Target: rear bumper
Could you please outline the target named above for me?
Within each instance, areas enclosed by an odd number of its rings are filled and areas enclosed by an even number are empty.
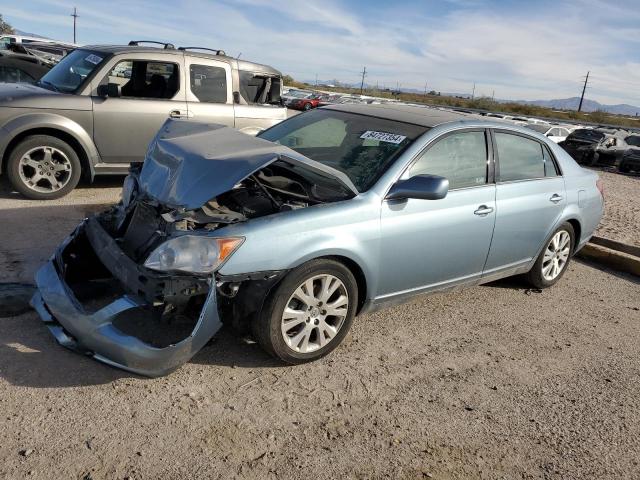
[[[115,320],[151,308],[150,304],[141,296],[133,294],[124,294],[96,311],[90,312],[79,302],[65,281],[62,254],[74,238],[83,233],[88,223],[83,223],[65,240],[56,253],[36,274],[37,290],[32,299],[31,304],[59,343],[66,347],[91,356],[102,362],[137,374],[152,377],[165,375],[187,362],[209,341],[222,325],[218,313],[215,283],[209,290],[194,328],[190,335],[178,342],[161,348],[153,346],[134,336],[125,334],[114,325]],[[114,263],[109,260],[124,255],[114,242],[103,244],[100,250],[91,242],[95,253],[116,278],[132,275],[126,263]]]

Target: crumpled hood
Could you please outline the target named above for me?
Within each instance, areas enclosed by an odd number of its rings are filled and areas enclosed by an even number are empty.
[[[344,174],[305,157],[287,147],[242,133],[237,130],[221,125],[196,123],[188,120],[176,120],[168,119],[150,144],[139,179],[140,190],[163,204],[173,207],[181,207],[189,210],[198,208],[213,198],[232,189],[236,185],[247,177],[277,160],[285,158],[292,163],[303,164],[308,167],[332,176],[340,183],[357,194],[357,190]]]

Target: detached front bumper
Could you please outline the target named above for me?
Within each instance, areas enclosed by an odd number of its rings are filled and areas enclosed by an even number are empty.
[[[144,294],[126,293],[93,312],[83,306],[65,280],[65,266],[62,254],[79,235],[86,235],[93,250],[102,263],[121,284],[124,280],[131,284],[134,278],[139,282],[149,284],[149,280],[140,275],[140,267],[123,253],[116,242],[106,233],[95,219],[89,219],[79,226],[74,233],[65,240],[56,253],[36,274],[37,290],[30,303],[61,345],[88,355],[104,363],[144,376],[155,377],[167,374],[188,361],[209,341],[222,325],[218,313],[215,283],[210,287],[196,323],[190,335],[177,342],[164,347],[156,347],[134,336],[124,333],[114,325],[114,320],[147,310],[149,315],[152,306]]]

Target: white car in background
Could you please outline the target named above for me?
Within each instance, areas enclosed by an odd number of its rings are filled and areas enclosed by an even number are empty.
[[[554,142],[557,143],[564,141],[569,134],[576,129],[576,127],[568,126],[555,125],[535,124],[527,124],[526,127],[541,133],[547,137]]]

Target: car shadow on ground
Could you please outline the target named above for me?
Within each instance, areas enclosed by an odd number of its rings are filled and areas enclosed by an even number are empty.
[[[101,175],[96,177],[92,183],[84,179],[79,182],[77,188],[88,189],[115,188],[120,188],[125,177],[122,175]],[[4,199],[19,200],[28,200],[12,188],[7,179],[6,175],[2,175],[0,178],[0,200]]]
[[[92,358],[67,349],[58,344],[34,311],[13,317],[0,317],[0,377],[13,385],[32,388],[64,388],[107,384],[123,378],[136,378],[142,380],[146,378],[104,364]],[[190,362],[197,365],[255,369],[262,368],[287,367],[288,365],[267,355],[257,344],[238,336],[229,329],[223,328]]]

